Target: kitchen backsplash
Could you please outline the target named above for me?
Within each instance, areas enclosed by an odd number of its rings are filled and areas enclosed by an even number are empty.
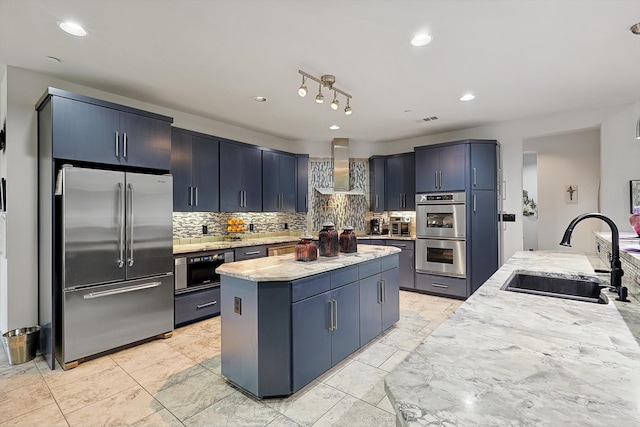
[[[305,231],[307,227],[306,213],[253,212],[247,213],[243,212],[235,213],[203,212],[173,212],[173,239],[203,237],[203,224],[208,226],[208,237],[227,236],[228,219],[243,219],[247,231],[242,234],[249,238],[253,234],[269,233],[291,231]],[[253,231],[249,230],[249,224],[253,224]]]
[[[322,194],[314,188],[333,188],[333,159],[311,158],[309,164],[309,200],[310,212],[308,226],[313,233],[317,233],[321,229],[324,222],[332,221],[340,232],[345,225],[353,226],[357,232],[364,232],[366,228],[366,217],[368,209],[368,161],[364,159],[351,159],[349,169],[351,189],[362,190],[364,195]]]

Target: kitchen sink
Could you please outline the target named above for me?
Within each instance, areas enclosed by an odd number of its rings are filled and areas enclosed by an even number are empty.
[[[576,300],[595,303],[608,304],[608,297],[603,293],[601,293],[601,288],[605,288],[609,285],[595,277],[581,276],[575,277],[550,274],[516,271],[509,278],[505,284],[501,289],[509,291]]]

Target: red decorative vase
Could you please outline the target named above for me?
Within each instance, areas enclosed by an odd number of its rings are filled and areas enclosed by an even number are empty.
[[[339,239],[340,252],[347,253],[352,253],[357,252],[357,238],[352,226],[345,226],[343,232],[340,234]]]
[[[304,235],[300,237],[300,241],[296,244],[295,253],[295,260],[300,261],[307,262],[317,260],[318,252],[316,244],[312,241],[312,236],[308,235]]]
[[[338,238],[338,233],[335,229],[335,225],[331,222],[327,222],[322,225],[323,229],[319,233],[319,241],[318,248],[320,256],[329,257],[338,256],[339,249]]]
[[[639,237],[640,237],[640,206],[634,206],[633,209],[633,214],[629,219],[629,221],[631,225],[634,229]]]

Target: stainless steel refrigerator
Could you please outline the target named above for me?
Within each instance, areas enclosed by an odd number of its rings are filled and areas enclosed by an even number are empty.
[[[57,359],[66,368],[79,359],[173,330],[173,297],[174,293],[172,247],[172,176],[158,175],[63,166],[58,176],[56,191],[61,199],[61,256],[62,290],[61,335],[57,345]]]

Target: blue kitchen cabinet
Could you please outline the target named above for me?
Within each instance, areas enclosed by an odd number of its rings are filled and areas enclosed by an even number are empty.
[[[415,271],[415,242],[411,240],[386,240],[386,246],[393,246],[401,249],[401,253],[399,255],[399,266],[398,270],[399,276],[398,282],[400,288],[412,290],[415,289],[414,275]]]
[[[308,211],[309,208],[308,203],[308,190],[309,158],[309,154],[296,154],[296,212],[304,213]]]
[[[471,190],[471,202],[467,209],[470,220],[471,235],[468,244],[468,251],[467,259],[471,294],[486,281],[498,268],[498,213],[496,192],[491,190]]]
[[[399,298],[398,267],[398,254],[381,259],[360,264],[360,285],[359,289],[360,311],[360,346],[364,345],[399,320]]]
[[[470,179],[471,179],[470,186],[471,190],[496,190],[497,186],[497,154],[495,141],[478,141],[470,143],[471,168]]]
[[[433,146],[415,147],[415,161],[416,173],[415,190],[417,193],[441,191],[464,191],[466,187],[467,156],[468,146],[462,143],[454,142],[455,143],[440,144]]]
[[[262,154],[262,211],[269,212],[291,212],[295,211],[296,205],[296,157],[291,154],[264,150]]]
[[[173,210],[177,212],[188,212],[192,211],[209,212],[219,211],[219,142],[215,139],[195,132],[174,128],[172,132],[171,167],[171,172],[173,176]]]
[[[391,155],[386,157],[385,181],[386,185],[385,199],[386,206],[386,210],[415,210],[415,186],[416,180],[415,161],[415,157],[414,153],[403,153],[405,154]]]
[[[220,212],[260,212],[262,208],[262,150],[250,145],[231,141],[220,141]]]
[[[369,160],[369,171],[370,203],[370,211],[375,212],[382,212],[386,211],[385,195],[386,183],[385,173],[386,173],[386,156],[372,156]]]
[[[174,297],[174,326],[178,327],[220,314],[220,287],[216,286],[210,288],[179,294]]]

